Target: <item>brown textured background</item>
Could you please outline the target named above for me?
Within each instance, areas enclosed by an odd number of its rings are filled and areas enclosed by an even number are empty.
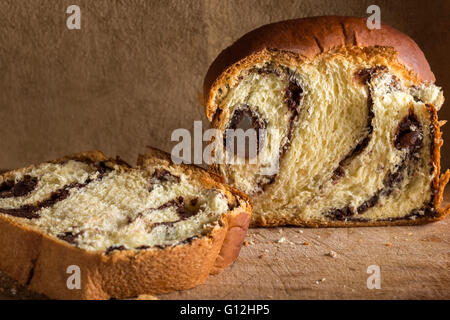
[[[112,156],[118,154],[133,163],[138,153],[144,151],[147,144],[167,151],[171,149],[170,135],[173,129],[182,127],[192,129],[194,120],[203,120],[206,127],[204,112],[198,101],[203,79],[209,65],[220,51],[249,30],[267,23],[285,19],[318,15],[347,15],[368,16],[365,12],[368,5],[377,3],[381,8],[381,20],[410,35],[424,51],[440,85],[450,99],[449,51],[450,1],[434,1],[425,6],[422,0],[387,1],[333,0],[262,0],[228,1],[220,0],[122,1],[102,0],[90,1],[0,0],[0,151],[0,168],[14,168],[86,149],[99,149]],[[81,6],[81,30],[67,30],[66,25],[66,9],[71,3]],[[443,168],[450,167],[450,128],[444,128],[447,141],[442,150]],[[439,114],[441,119],[450,119],[450,108],[447,102]]]

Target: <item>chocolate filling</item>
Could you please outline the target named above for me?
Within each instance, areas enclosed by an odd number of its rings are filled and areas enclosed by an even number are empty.
[[[122,245],[115,245],[108,247],[105,252],[106,255],[108,255],[112,253],[112,252],[117,250],[119,251],[126,250],[126,247]]]
[[[78,237],[83,233],[81,232],[75,233],[68,231],[70,232],[65,232],[61,234],[57,235],[58,238],[71,244],[76,244],[77,242]]]
[[[343,208],[330,210],[327,215],[330,219],[341,220],[349,220],[356,221],[357,219],[349,218],[356,214],[361,214],[376,205],[381,197],[388,197],[410,172],[411,165],[418,160],[417,154],[423,145],[423,130],[422,125],[411,109],[407,115],[399,123],[394,140],[394,144],[397,149],[406,149],[408,151],[401,162],[396,166],[394,170],[386,175],[383,182],[383,187],[379,190],[371,197],[355,209],[348,206]],[[400,218],[404,219],[405,217]]]
[[[179,220],[171,222],[169,223],[173,223],[185,220],[197,214],[199,210],[189,210],[185,204],[185,199],[181,196],[180,196],[175,199],[169,201],[157,208],[159,210],[170,207],[176,207],[176,212],[179,217]],[[198,201],[198,199],[195,200]],[[162,224],[164,223],[159,223]]]
[[[397,129],[394,145],[398,150],[404,149],[408,149],[408,153],[414,153],[418,151],[422,147],[423,141],[423,130],[421,124],[411,109],[408,115],[403,118],[400,122]]]
[[[300,108],[301,102],[304,96],[304,91],[295,79],[291,79],[288,86],[285,90],[284,101],[288,108],[291,114],[288,121],[288,127],[286,135],[286,140],[280,150],[279,154],[279,158],[282,158],[288,149],[291,143],[294,128],[299,116],[300,112]],[[264,176],[261,181],[258,182],[258,189],[263,190],[264,186],[270,185],[274,183],[278,174],[274,174],[269,176]]]
[[[153,191],[155,185],[160,184],[167,182],[172,183],[180,183],[181,180],[179,176],[174,175],[169,171],[165,169],[155,169],[154,173],[150,179],[148,188],[149,192]]]
[[[286,141],[281,149],[280,156],[281,157],[283,156],[289,147],[291,142],[294,127],[299,115],[300,111],[300,105],[304,95],[304,92],[300,85],[299,86],[295,80],[291,80],[288,86],[285,90],[285,102],[291,112],[291,115],[289,119],[288,129],[286,137]]]
[[[25,196],[32,192],[36,187],[38,183],[38,179],[36,177],[32,177],[26,174],[19,182],[15,183],[12,181],[7,181],[3,182],[0,186],[0,198],[4,198],[19,197]]]
[[[299,114],[298,113],[298,109],[300,105],[304,93],[302,88],[299,86],[295,80],[290,80],[288,86],[285,90],[285,102],[288,107],[291,111],[291,112]]]
[[[48,198],[38,202],[35,204],[24,205],[18,208],[0,208],[0,213],[2,213],[21,218],[32,219],[40,217],[38,211],[44,208],[50,207],[54,205],[54,204],[67,198],[70,194],[71,189],[79,189],[84,187],[93,181],[90,177],[83,183],[79,183],[75,182],[64,186],[56,191],[52,192]],[[113,170],[107,166],[104,162],[101,162],[96,165],[97,171],[99,174],[95,180],[101,180],[107,172]]]
[[[290,112],[290,116],[288,120],[288,126],[286,136],[286,140],[279,152],[279,156],[282,157],[288,149],[291,142],[294,128],[299,115],[301,100],[303,99],[304,93],[303,89],[293,77],[293,73],[289,68],[284,68],[289,77],[289,84],[285,90],[284,101]],[[229,153],[237,154],[237,150],[231,150],[231,146],[227,146],[227,129],[237,129],[239,125],[243,124],[245,118],[247,121],[247,128],[243,129],[253,128],[257,133],[257,152],[258,154],[264,145],[263,136],[260,136],[259,129],[266,129],[267,125],[266,121],[261,119],[262,118],[247,105],[244,104],[236,108],[227,127],[224,131],[223,143]],[[271,64],[267,64],[261,68],[254,68],[248,71],[251,73],[256,73],[260,75],[267,75],[272,74],[280,78],[282,71],[277,69]],[[273,175],[268,178],[264,178],[257,182],[257,189],[262,191],[264,186],[274,183],[277,175]],[[218,109],[213,116],[213,122],[217,122],[222,113],[222,109]],[[249,157],[246,149],[245,159]],[[243,80],[242,75],[237,80]]]
[[[56,203],[65,199],[70,195],[70,190],[74,188],[80,188],[86,185],[88,182],[84,184],[74,183],[64,186],[64,187],[53,192],[51,194],[47,199],[40,201],[35,204],[31,205],[24,205],[18,208],[14,208],[8,209],[4,208],[0,208],[0,212],[6,214],[17,217],[22,218],[31,219],[35,218],[39,218],[40,216],[37,212],[43,208],[50,207]]]
[[[141,250],[143,250],[151,248],[165,249],[169,247],[171,247],[175,244],[166,244],[162,245],[155,245],[151,247],[146,245],[143,245],[136,248],[136,249]],[[197,236],[191,236],[193,237],[189,237],[179,242],[178,244],[188,244],[193,243],[191,242],[199,237]]]
[[[360,71],[356,74],[357,78],[361,80],[364,84],[368,86],[368,96],[367,100],[368,116],[367,123],[366,136],[340,161],[338,167],[334,171],[332,176],[332,180],[336,181],[345,176],[345,171],[344,167],[348,165],[352,160],[363,152],[367,147],[371,139],[372,134],[373,130],[373,126],[372,122],[374,117],[373,106],[373,94],[372,89],[370,85],[371,80],[375,77],[382,73],[387,71],[387,68],[384,66],[376,66],[378,67],[364,69]]]
[[[138,250],[143,250],[151,248],[149,247],[151,246],[143,245],[135,248]]]
[[[226,129],[224,135],[223,142],[228,152],[233,152],[233,154],[237,154],[237,146],[235,146],[235,150],[231,150],[231,146],[227,145],[227,129],[236,130],[239,125],[243,125],[243,130],[245,131],[250,127],[254,129],[256,133],[257,147],[257,154],[261,150],[264,144],[264,137],[260,133],[260,129],[266,129],[267,125],[265,121],[261,119],[259,115],[251,109],[249,105],[243,104],[236,108]],[[248,157],[248,155],[245,156]]]
[[[167,226],[171,226],[175,223],[185,220],[197,214],[199,210],[191,210],[186,206],[184,197],[180,196],[175,199],[170,200],[156,208],[152,208],[145,210],[145,213],[149,213],[157,210],[161,210],[172,207],[176,207],[176,212],[179,218],[177,221],[160,222],[151,223],[150,228],[154,228],[162,225]],[[140,212],[142,213],[137,214],[134,218],[128,217],[127,222],[128,224],[133,223],[136,219],[141,218],[144,214],[144,212]],[[192,207],[192,202],[197,203],[198,198],[193,198],[190,202]]]

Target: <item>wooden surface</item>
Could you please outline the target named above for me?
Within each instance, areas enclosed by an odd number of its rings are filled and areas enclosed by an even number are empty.
[[[243,247],[239,258],[233,265],[218,276],[211,276],[205,284],[190,290],[159,296],[159,299],[396,299],[450,299],[450,216],[441,221],[423,226],[399,227],[308,229],[306,228],[258,228],[250,230],[247,239],[247,245]],[[44,298],[18,286],[16,282],[0,272],[0,299],[13,299]],[[369,265],[378,265],[381,269],[381,289],[367,289],[367,269]],[[446,199],[450,200],[448,191]]]

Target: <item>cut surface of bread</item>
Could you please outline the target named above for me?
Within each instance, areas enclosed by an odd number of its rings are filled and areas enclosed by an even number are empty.
[[[379,30],[368,31],[364,19],[339,17],[320,17],[282,22],[262,27],[244,36],[220,55],[210,68],[205,80],[206,110],[213,127],[226,134],[229,129],[243,128],[266,129],[263,138],[259,138],[257,161],[251,161],[222,144],[216,144],[216,164],[210,168],[224,177],[226,182],[249,194],[254,205],[252,225],[271,226],[281,225],[330,226],[413,224],[434,220],[445,215],[449,209],[439,209],[443,190],[450,174],[439,177],[439,152],[442,142],[437,112],[444,102],[442,90],[431,82],[434,78],[420,50],[410,38],[387,26]],[[348,41],[348,34],[353,34],[355,39]],[[278,168],[273,173],[266,168]]]
[[[210,272],[219,272],[236,259],[248,226],[251,207],[245,195],[220,183],[217,178],[196,167],[172,165],[168,155],[152,149],[148,155],[139,157],[139,168],[133,168],[120,160],[108,159],[99,152],[89,152],[5,173],[0,176],[0,228],[4,231],[0,237],[0,268],[32,289],[56,298],[89,298],[129,297],[147,293],[159,293],[191,287],[203,281]],[[66,268],[70,265],[79,265],[86,277],[80,290],[69,290],[66,285]],[[36,238],[27,242],[22,238],[19,245],[9,246],[8,232],[14,232],[17,237],[22,232]],[[43,281],[52,276],[50,272],[55,272],[62,277],[55,283],[47,284]],[[62,251],[61,256],[49,258],[42,253],[50,254],[55,251]],[[143,283],[130,285],[127,281],[144,277]],[[115,280],[107,275],[112,272],[125,278]],[[73,261],[65,266],[65,258],[70,259],[75,251]],[[127,265],[120,266],[120,260],[129,260]],[[29,269],[24,281],[22,269]],[[114,289],[107,289],[109,281]],[[57,293],[53,286],[60,288]]]

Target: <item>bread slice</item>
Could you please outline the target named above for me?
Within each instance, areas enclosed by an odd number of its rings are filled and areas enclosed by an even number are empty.
[[[109,159],[99,152],[87,152],[9,172],[0,175],[0,269],[30,289],[57,299],[101,299],[134,297],[143,294],[159,294],[193,287],[204,282],[209,273],[219,273],[237,258],[250,221],[251,205],[244,194],[221,183],[219,178],[197,167],[172,164],[168,155],[152,148],[147,155],[139,157],[138,167],[134,169],[119,159]],[[81,280],[79,289],[67,285],[72,271],[69,266],[79,266]]]
[[[448,171],[440,177],[440,149],[442,142],[437,112],[444,102],[442,90],[433,83],[435,79],[421,50],[409,37],[386,25],[380,29],[368,30],[365,19],[348,17],[317,17],[285,21],[264,26],[245,35],[220,54],[209,68],[204,85],[206,113],[213,126],[223,132],[223,137],[215,140],[215,163],[210,169],[223,176],[226,182],[249,194],[254,206],[251,224],[259,226],[297,225],[306,226],[363,226],[425,223],[443,217],[450,209],[439,209],[444,187],[450,176]],[[228,129],[256,129],[264,134],[258,138],[257,157],[252,158],[226,145]]]

